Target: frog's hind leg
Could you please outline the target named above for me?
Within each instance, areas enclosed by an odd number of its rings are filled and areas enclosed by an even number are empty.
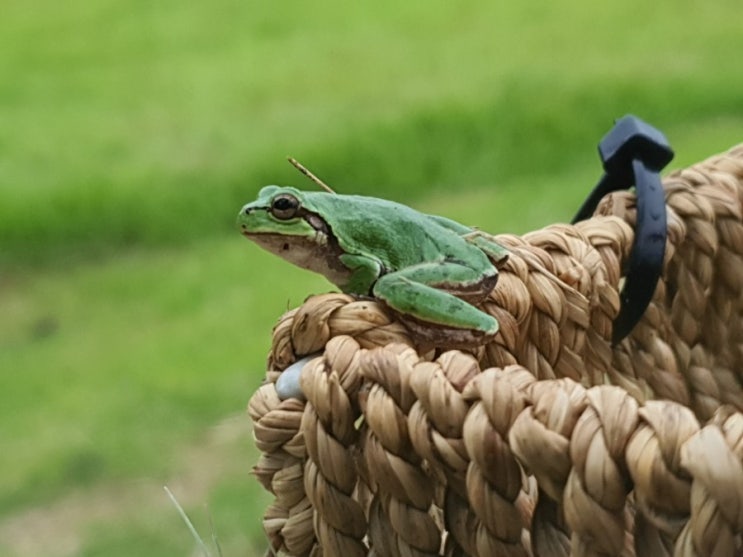
[[[482,250],[498,267],[502,267],[505,263],[508,257],[509,252],[505,247],[496,242],[493,236],[480,230],[463,225],[460,223],[444,217],[430,215],[429,217],[434,220],[443,227],[456,233],[466,241]]]
[[[465,240],[481,249],[491,260],[497,267],[502,268],[508,258],[509,253],[507,249],[494,241],[490,235],[478,230],[475,230],[462,236]]]
[[[411,318],[418,324],[429,328],[460,331],[452,336],[465,342],[477,339],[491,338],[498,332],[498,322],[491,316],[481,311],[458,296],[482,300],[494,286],[497,275],[493,274],[483,275],[467,267],[450,262],[421,264],[382,276],[373,286],[373,294],[400,315],[401,319],[407,323]],[[442,336],[446,336],[446,331],[441,331]]]

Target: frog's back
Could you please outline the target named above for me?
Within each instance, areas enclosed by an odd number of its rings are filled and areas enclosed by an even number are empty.
[[[461,235],[472,229],[450,220],[421,213],[403,204],[376,198],[352,195],[335,195],[322,192],[313,192],[307,199],[306,208],[322,215],[344,251],[348,253],[361,253],[374,256],[381,260],[388,269],[397,269],[417,263],[459,259],[463,252],[479,251],[464,240]],[[455,232],[454,227],[461,227]]]

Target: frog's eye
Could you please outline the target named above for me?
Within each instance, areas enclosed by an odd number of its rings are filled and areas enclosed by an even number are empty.
[[[274,217],[281,220],[288,220],[294,218],[297,214],[300,204],[298,199],[294,196],[290,194],[281,194],[274,198],[271,203],[271,212]]]

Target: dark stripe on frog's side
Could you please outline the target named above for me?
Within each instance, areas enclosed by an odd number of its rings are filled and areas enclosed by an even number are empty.
[[[496,286],[498,279],[498,273],[496,272],[490,276],[486,276],[480,281],[467,285],[459,284],[455,287],[444,283],[434,284],[430,285],[447,292],[469,303],[478,303],[486,299]]]

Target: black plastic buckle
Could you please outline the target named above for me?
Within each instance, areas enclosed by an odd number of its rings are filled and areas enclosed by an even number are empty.
[[[605,173],[571,222],[575,223],[591,216],[601,199],[610,192],[630,188],[634,183],[637,197],[637,217],[634,242],[627,267],[624,286],[620,295],[621,307],[613,326],[612,343],[617,344],[628,335],[641,318],[652,298],[663,269],[667,233],[665,199],[659,172],[673,159],[674,154],[664,134],[635,116],[627,115],[617,121],[614,126],[601,141],[598,147]]]

